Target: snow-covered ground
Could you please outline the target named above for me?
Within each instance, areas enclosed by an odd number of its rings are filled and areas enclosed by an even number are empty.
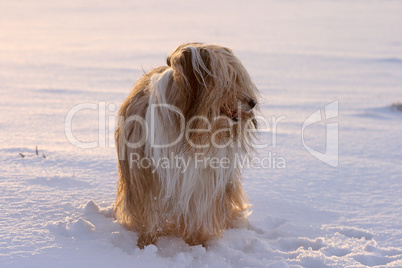
[[[402,100],[402,1],[204,1],[191,2],[173,1],[43,1],[23,1],[1,0],[0,8],[0,267],[191,267],[402,267],[402,112],[391,105]],[[166,57],[178,44],[191,41],[215,43],[231,47],[243,62],[262,93],[261,114],[272,124],[272,116],[283,119],[277,125],[276,137],[272,132],[261,132],[260,141],[271,145],[267,148],[258,150],[259,157],[270,157],[287,164],[268,168],[250,168],[244,171],[244,186],[253,205],[250,229],[227,230],[222,238],[210,242],[206,249],[200,246],[190,247],[179,238],[164,238],[141,251],[136,245],[137,235],[124,229],[113,220],[112,213],[117,178],[115,147],[109,141],[114,130],[113,117],[122,101],[127,97],[133,84],[144,71],[164,64]],[[309,154],[302,143],[321,152],[325,151],[326,125],[339,124],[339,164],[334,168]],[[73,117],[72,132],[79,141],[99,141],[100,148],[80,149],[70,143],[65,134],[65,118],[71,108],[81,103],[91,103],[97,110],[80,111]],[[310,125],[302,131],[303,123],[311,114],[338,100],[339,108],[338,117]],[[101,119],[105,124],[98,139],[99,110],[107,110]]]

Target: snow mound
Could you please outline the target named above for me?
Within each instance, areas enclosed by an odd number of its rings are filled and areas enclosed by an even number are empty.
[[[207,247],[197,246],[189,246],[179,237],[161,237],[155,245],[149,245],[142,250],[137,247],[137,233],[126,230],[114,220],[110,213],[112,206],[100,207],[93,201],[89,201],[81,209],[81,215],[76,220],[68,217],[61,221],[49,224],[48,227],[64,249],[69,246],[65,239],[73,240],[75,246],[79,250],[85,251],[87,247],[100,247],[104,250],[108,251],[107,256],[114,258],[132,259],[145,267],[151,267],[156,263],[170,266],[181,267],[259,267],[267,266],[272,267],[324,267],[350,265],[355,266],[398,265],[402,258],[402,250],[394,248],[380,248],[374,239],[375,235],[366,230],[344,226],[338,227],[322,227],[328,234],[313,239],[301,236],[304,231],[282,219],[277,219],[270,217],[258,222],[253,222],[251,229],[230,229],[225,231],[222,238],[209,241]]]

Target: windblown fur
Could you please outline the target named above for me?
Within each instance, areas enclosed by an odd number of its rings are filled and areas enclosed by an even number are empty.
[[[157,68],[144,75],[135,86],[130,95],[123,103],[119,112],[120,119],[116,133],[116,141],[119,160],[119,178],[116,202],[114,211],[116,219],[129,229],[139,233],[138,245],[142,247],[156,241],[158,236],[172,235],[181,236],[189,245],[202,244],[213,238],[219,237],[226,228],[248,226],[247,218],[249,206],[241,184],[241,171],[238,161],[245,157],[251,148],[252,129],[256,128],[253,111],[258,95],[257,90],[244,67],[230,49],[221,46],[190,43],[179,46],[167,59],[167,66]],[[211,158],[226,162],[225,166],[213,165]]]

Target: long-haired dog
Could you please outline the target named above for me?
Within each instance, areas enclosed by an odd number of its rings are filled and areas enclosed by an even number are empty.
[[[156,241],[157,237],[169,235],[181,236],[189,245],[202,244],[213,238],[220,237],[225,228],[248,227],[249,206],[241,184],[241,162],[252,148],[250,141],[257,127],[253,109],[257,102],[258,92],[245,68],[231,50],[222,46],[197,43],[188,43],[180,46],[167,57],[167,66],[157,68],[144,75],[137,83],[129,96],[123,103],[119,112],[119,121],[115,136],[119,160],[119,178],[117,196],[114,211],[116,219],[127,228],[139,233],[138,244],[141,248]]]

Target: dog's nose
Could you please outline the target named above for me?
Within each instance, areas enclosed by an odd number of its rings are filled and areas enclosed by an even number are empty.
[[[254,108],[255,107],[257,103],[254,99],[250,99],[248,103],[250,107],[250,109]]]

